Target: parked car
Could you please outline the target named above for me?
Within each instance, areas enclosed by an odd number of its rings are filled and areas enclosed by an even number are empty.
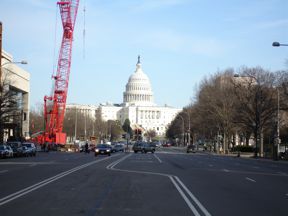
[[[144,150],[143,152],[144,144],[139,142],[140,143],[135,143],[132,148],[132,149],[135,153],[140,152],[142,152],[143,154]]]
[[[111,146],[107,144],[98,144],[95,149],[95,154],[94,152],[95,157],[99,155],[100,154],[102,155],[106,155],[110,156],[111,154]]]
[[[161,146],[165,147],[170,147],[172,145],[170,143],[166,143]]]
[[[23,146],[28,148],[28,152],[30,156],[36,156],[36,147],[34,143],[33,143],[26,142],[22,143],[22,147]]]
[[[21,142],[17,141],[10,141],[6,143],[6,144],[12,148],[14,158],[15,157],[19,157],[23,155],[22,145]]]
[[[188,153],[193,152],[191,153],[196,153],[196,149],[195,145],[188,145],[186,151]]]
[[[23,156],[25,157],[32,156],[32,152],[31,151],[28,147],[24,146],[21,147],[22,155]]]
[[[0,147],[0,158],[14,157],[13,156],[13,151],[11,147],[7,145],[1,144]]]
[[[145,153],[149,152],[154,153],[155,151],[155,147],[157,147],[153,144],[145,143],[143,146],[143,152]]]

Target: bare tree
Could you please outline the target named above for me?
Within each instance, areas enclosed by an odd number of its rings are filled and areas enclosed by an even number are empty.
[[[30,122],[29,120],[30,125],[29,126],[29,130],[31,135],[35,134],[44,130],[44,119],[43,104],[38,104],[38,105],[30,110],[30,116],[29,114]]]
[[[120,122],[116,120],[117,121],[109,120],[108,119],[107,124],[109,129],[109,133],[110,141],[116,141],[121,138],[122,133],[124,132],[123,130]]]
[[[156,131],[154,130],[148,130],[145,134],[145,135],[149,141],[150,141],[154,140],[152,139],[156,137]]]
[[[223,149],[226,154],[228,151],[228,144],[231,143],[231,137],[235,130],[234,118],[235,114],[235,108],[237,105],[237,101],[235,95],[232,90],[233,88],[232,78],[233,76],[233,69],[228,69],[213,76],[208,80],[204,80],[200,88],[198,96],[198,107],[197,105],[198,114],[200,114],[201,118],[200,120],[205,127],[204,130],[207,137],[207,134],[214,135],[217,133],[223,134]]]
[[[18,127],[18,134],[15,135],[17,136],[21,136],[21,131],[20,133],[21,128],[20,123],[21,125],[21,110],[20,112],[21,101],[19,96],[16,90],[14,90],[11,84],[11,80],[9,79],[7,74],[3,76],[0,84],[0,142],[2,142],[4,138],[4,129],[10,128],[9,127],[9,125],[13,125],[17,127]]]
[[[263,151],[263,135],[269,128],[274,127],[275,123],[277,107],[277,89],[275,89],[276,81],[275,74],[265,70],[260,67],[255,68],[242,68],[240,71],[240,76],[235,78],[234,82],[235,88],[235,93],[240,103],[237,110],[237,117],[239,125],[246,131],[250,129],[254,133],[255,143],[255,156],[257,156],[260,148],[260,153],[262,157]]]

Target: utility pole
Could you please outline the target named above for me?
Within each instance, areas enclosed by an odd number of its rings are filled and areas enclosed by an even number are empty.
[[[75,107],[75,133],[74,131],[75,139],[74,137],[75,141],[73,142],[76,142],[77,138],[77,104]]]

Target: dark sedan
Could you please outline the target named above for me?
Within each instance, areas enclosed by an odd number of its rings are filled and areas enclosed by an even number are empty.
[[[24,146],[28,148],[28,154],[31,156],[36,156],[36,147],[34,143],[25,142],[21,144],[23,145],[21,146]]]
[[[156,146],[153,144],[146,143],[143,145],[143,149],[144,153],[150,152],[153,153],[155,152]]]
[[[188,153],[193,152],[191,153],[196,153],[196,150],[195,145],[188,145],[186,151]]]
[[[95,157],[99,155],[99,154],[102,155],[106,155],[110,156],[111,154],[111,146],[107,144],[98,144],[95,149]]]
[[[140,152],[142,152],[143,154],[144,150],[143,152],[144,144],[145,143],[135,143],[132,148],[132,149],[135,153]]]
[[[0,147],[0,158],[13,157],[13,151],[11,147],[6,145],[1,144]]]

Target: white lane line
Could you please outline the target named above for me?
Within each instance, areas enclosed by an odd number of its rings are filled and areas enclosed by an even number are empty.
[[[12,194],[11,194],[0,199],[0,206],[1,206],[16,199],[42,187],[57,180],[66,176],[77,171],[87,167],[105,160],[107,160],[112,157],[114,157],[117,155],[101,159],[84,164],[71,169],[49,178],[35,184],[31,186],[25,188]]]
[[[222,169],[222,171],[226,172],[230,172],[230,171],[226,169]]]
[[[0,165],[32,165],[30,164],[44,165],[55,164],[55,161],[52,161],[48,162],[1,162]]]
[[[170,179],[180,194],[186,203],[194,214],[196,216],[200,216],[200,215],[196,209],[190,201],[182,190],[179,186],[175,181],[172,176],[169,176]]]
[[[200,202],[184,184],[177,176],[173,176],[169,174],[161,173],[150,172],[146,171],[128,170],[115,168],[116,165],[123,161],[130,156],[132,155],[130,154],[110,164],[106,167],[107,169],[117,171],[124,172],[141,174],[156,175],[161,176],[168,177],[173,184],[176,188],[194,215],[199,216],[201,215],[196,209],[194,205],[190,202],[189,198],[187,197],[183,191],[180,186],[182,186],[182,187],[191,198],[202,211],[205,216],[211,216],[211,215],[207,210]],[[176,180],[176,181],[173,179],[174,177]]]
[[[278,172],[278,174],[282,175],[287,176],[287,173],[283,172]]]
[[[255,183],[256,181],[253,179],[246,177],[245,179],[247,180]]]
[[[174,176],[175,178],[179,183],[182,187],[188,194],[194,202],[195,202],[205,215],[206,216],[211,216],[211,215],[207,210],[200,202],[192,193],[184,184],[177,176]]]
[[[155,153],[154,156],[159,162],[160,163],[162,163],[162,161]]]
[[[2,170],[1,169],[0,174],[3,173],[5,173],[9,171],[7,170]]]

